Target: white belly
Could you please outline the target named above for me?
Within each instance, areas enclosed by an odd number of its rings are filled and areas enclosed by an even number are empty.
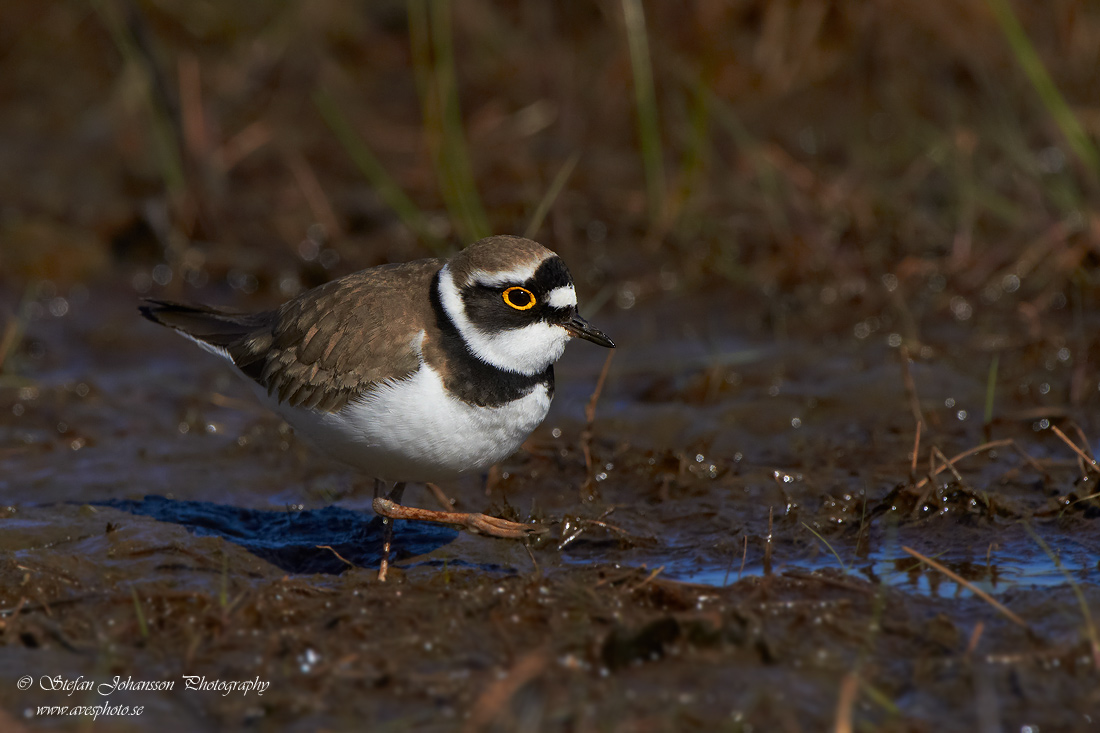
[[[551,400],[544,385],[537,386],[526,396],[510,404],[492,408],[473,406],[448,396],[439,375],[425,364],[409,379],[379,386],[360,401],[352,402],[336,413],[321,413],[311,410],[297,410],[268,402],[305,440],[327,454],[362,470],[370,476],[387,481],[423,482],[448,480],[465,473],[482,471],[512,454],[543,420],[548,411]]]

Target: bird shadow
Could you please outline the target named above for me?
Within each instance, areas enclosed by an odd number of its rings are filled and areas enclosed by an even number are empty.
[[[381,518],[334,506],[321,509],[296,511],[250,509],[200,501],[185,501],[150,495],[141,500],[105,500],[94,504],[183,526],[197,536],[220,536],[289,573],[302,574],[322,573],[340,574],[352,566],[377,567],[382,557],[383,527]],[[446,526],[396,520],[391,561],[426,554],[453,541],[459,532]]]

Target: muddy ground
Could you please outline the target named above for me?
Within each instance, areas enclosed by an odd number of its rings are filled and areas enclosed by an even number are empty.
[[[855,3],[638,5],[629,1],[586,4],[375,4],[366,9],[329,2],[244,6],[14,3],[5,29],[0,181],[0,730],[57,730],[1068,731],[1100,729],[1100,510],[1091,455],[1099,432],[1100,170],[1095,161],[1098,15],[1090,5],[1065,1],[1044,9],[967,1],[913,14]],[[135,304],[148,295],[260,309],[347,271],[459,247],[483,230],[522,233],[535,217],[536,237],[561,254],[577,278],[582,312],[620,344],[609,365],[604,351],[575,342],[558,366],[558,393],[548,421],[489,477],[441,487],[457,507],[534,523],[545,530],[526,544],[399,521],[390,580],[377,582],[381,535],[369,478],[311,453],[220,360],[138,317]],[[645,27],[657,109],[657,179],[638,99],[638,27]],[[1010,17],[1017,17],[1068,106],[1063,110],[1032,87]],[[387,173],[379,175],[333,121],[334,107]],[[477,187],[474,204],[455,196],[464,154]],[[453,73],[460,115],[438,102]],[[564,182],[542,219],[537,206],[560,173]],[[434,509],[432,494],[413,486],[406,500]]]

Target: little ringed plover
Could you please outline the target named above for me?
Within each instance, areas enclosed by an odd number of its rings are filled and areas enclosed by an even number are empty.
[[[354,273],[307,291],[273,310],[249,314],[150,299],[139,306],[142,316],[175,330],[230,362],[252,382],[261,400],[288,422],[307,443],[381,481],[395,483],[387,499],[376,495],[373,508],[385,517],[445,522],[500,537],[523,537],[532,527],[480,514],[431,511],[399,504],[405,482],[435,482],[481,472],[513,453],[546,416],[554,391],[553,365],[573,336],[613,349],[613,341],[578,315],[575,288],[568,270],[556,254],[533,241],[513,236],[494,236],[474,243],[447,260],[431,259],[380,266]],[[388,523],[380,576],[384,580],[392,522]]]

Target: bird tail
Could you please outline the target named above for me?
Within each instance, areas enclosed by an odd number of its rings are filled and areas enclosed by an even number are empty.
[[[146,298],[139,307],[141,314],[150,321],[171,328],[200,343],[225,351],[233,344],[253,333],[264,325],[263,314],[244,314],[223,311],[206,306],[183,304]]]

